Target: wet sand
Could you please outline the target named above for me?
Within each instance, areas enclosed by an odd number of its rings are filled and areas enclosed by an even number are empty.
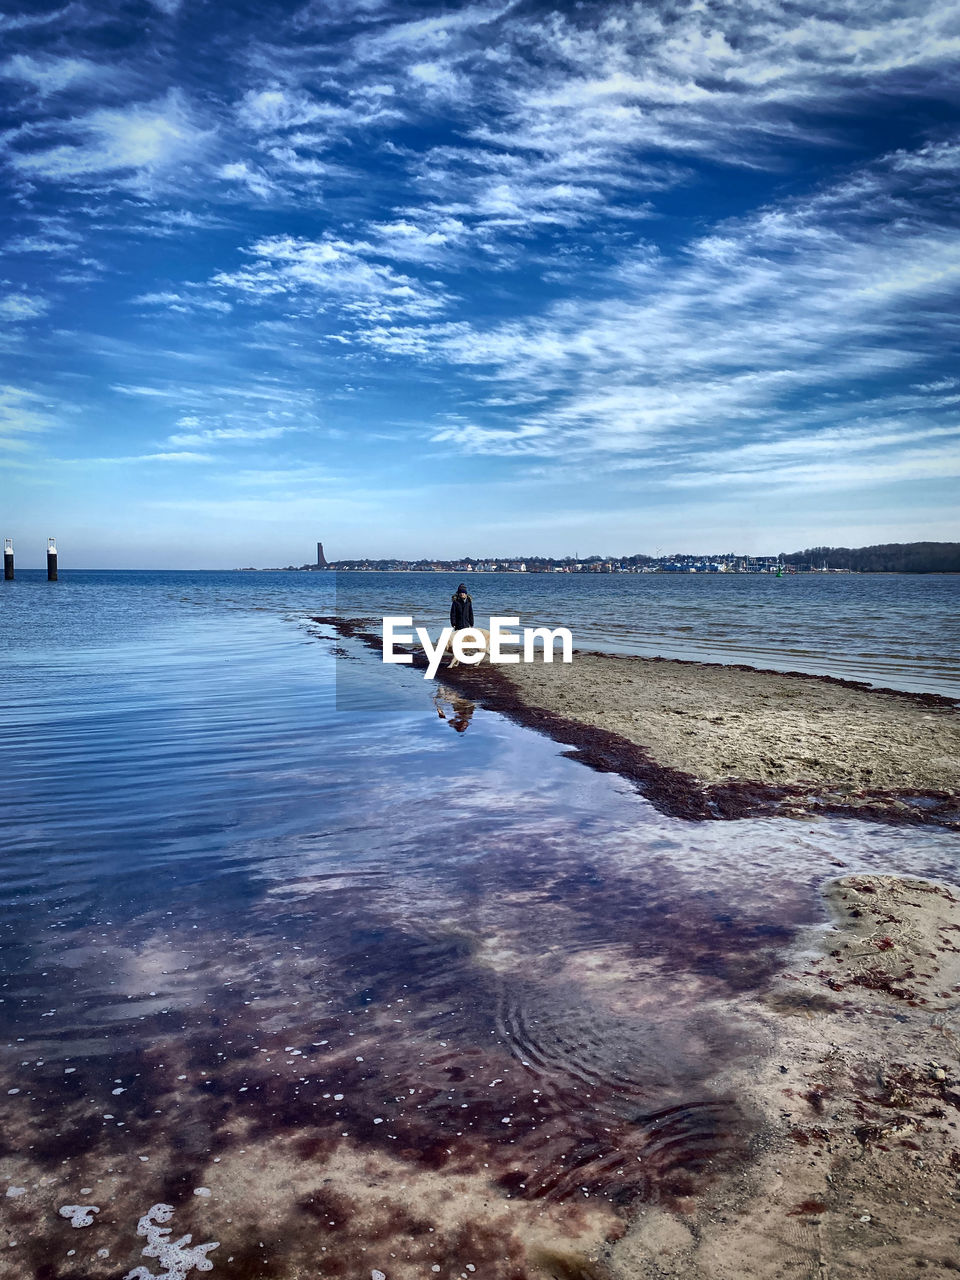
[[[177,1275],[192,1276],[191,1251],[208,1251],[216,1273],[242,1280],[383,1275],[387,1280],[662,1280],[768,1280],[772,1277],[897,1280],[921,1267],[940,1275],[960,1269],[958,1182],[960,900],[933,883],[857,873],[827,886],[834,927],[808,926],[791,947],[789,922],[773,930],[762,915],[716,913],[715,890],[677,883],[607,849],[593,865],[565,866],[551,847],[522,867],[509,847],[443,894],[413,885],[407,902],[388,885],[372,905],[367,890],[312,877],[284,882],[248,916],[243,940],[199,934],[189,916],[144,936],[91,937],[118,985],[116,995],[147,1010],[139,1044],[36,1042],[3,1068],[0,1190],[5,1276],[69,1280],[159,1273],[148,1252],[150,1223],[169,1215]],[[185,975],[181,1008],[148,999],[173,970]],[[468,905],[479,875],[501,888]],[[806,912],[801,893],[782,919]]]
[[[644,1206],[622,1239],[607,1251],[607,1262],[617,1279],[645,1280],[674,1275],[696,1280],[829,1277],[833,1280],[895,1280],[918,1271],[940,1276],[960,1272],[960,1145],[956,1126],[960,1100],[960,947],[960,901],[950,889],[928,882],[893,877],[855,876],[832,882],[825,892],[834,927],[809,930],[764,999],[775,1048],[745,1072],[736,1068],[728,1077],[732,1091],[764,1116],[751,1163],[678,1212],[659,1206]]]
[[[786,906],[786,923],[773,928],[744,909],[718,920],[714,894],[685,893],[682,920],[676,911],[677,884],[594,843],[594,862],[528,841],[520,863],[515,830],[497,837],[482,834],[483,857],[452,870],[445,886],[429,873],[355,884],[345,872],[284,879],[245,915],[242,931],[220,932],[204,908],[170,919],[162,910],[119,930],[96,927],[74,939],[73,958],[110,973],[111,1005],[82,1011],[87,1039],[49,1027],[0,1056],[0,1245],[10,1277],[108,1280],[140,1264],[151,1208],[169,1206],[174,1240],[189,1231],[221,1274],[245,1280],[384,1275],[389,1280],[442,1276],[511,1280],[596,1276],[603,1244],[622,1235],[636,1202],[677,1206],[745,1159],[753,1120],[715,1077],[718,1063],[747,1065],[757,1032],[735,1007],[768,978],[805,895]],[[117,1032],[137,1008],[136,1040]]]
[[[952,700],[936,695],[883,690],[833,678],[682,661],[577,652],[572,664],[525,664],[488,670],[515,694],[518,704],[610,736],[606,745],[627,764],[639,751],[654,768],[650,798],[664,794],[666,810],[685,816],[739,817],[766,812],[792,816],[848,812],[882,821],[960,826],[960,713]],[[687,813],[671,804],[671,795],[686,790]]]
[[[877,691],[851,682],[703,663],[579,652],[571,664],[525,664],[500,668],[508,680],[530,703],[616,733],[647,749],[658,763],[690,774],[704,784],[737,781],[887,790],[946,791],[957,788],[960,777],[960,716],[949,700],[930,695]]]
[[[897,823],[935,822],[960,827],[960,714],[952,700],[931,694],[902,693],[831,678],[692,662],[577,652],[571,664],[525,664],[488,670],[514,694],[519,705],[583,726],[588,752],[590,730],[605,735],[614,770],[628,773],[639,752],[652,767],[645,791],[667,811],[694,817],[739,817],[765,813],[802,817],[814,812],[843,813]],[[687,812],[675,802],[682,795]]]

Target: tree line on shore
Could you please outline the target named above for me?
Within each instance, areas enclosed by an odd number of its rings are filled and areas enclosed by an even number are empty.
[[[730,552],[707,554],[678,553],[655,557],[641,553],[617,557],[590,556],[557,558],[538,556],[489,561],[468,557],[456,560],[424,560],[374,559],[326,561],[322,564],[287,565],[287,569],[313,570],[318,568],[334,570],[466,572],[472,570],[519,570],[529,572],[653,572],[675,570],[690,572],[775,572],[779,563],[794,567],[801,572],[835,570],[871,573],[960,573],[960,542],[916,542],[907,544],[893,543],[857,548],[818,546],[780,555],[746,556]]]
[[[820,546],[793,553],[785,553],[780,557],[786,564],[811,564],[815,566],[864,572],[937,573],[960,573],[960,542],[916,542],[905,544],[880,544],[859,548],[832,547]]]

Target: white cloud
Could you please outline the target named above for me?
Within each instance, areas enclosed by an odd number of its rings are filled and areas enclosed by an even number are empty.
[[[797,113],[848,98],[891,73],[910,68],[947,66],[960,50],[960,41],[949,0],[920,0],[909,15],[894,17],[880,0],[841,3],[828,14],[814,15],[780,0],[759,6],[721,0],[717,4],[671,8],[632,3],[603,11],[597,23],[581,23],[574,12],[508,24],[514,34],[535,41],[545,68],[540,75],[519,78],[499,141],[552,154],[579,144],[619,149],[640,144],[712,152],[729,161],[767,150],[772,136],[791,137],[804,128]]]
[[[545,425],[527,422],[513,428],[498,428],[469,423],[454,423],[437,429],[430,438],[433,443],[451,444],[466,454],[494,454],[504,456],[542,454],[548,429]]]
[[[3,252],[8,254],[31,253],[40,253],[54,255],[63,255],[75,252],[75,242],[71,240],[54,238],[42,234],[16,236],[3,245]]]
[[[83,183],[96,178],[121,185],[145,185],[195,160],[208,144],[210,134],[198,125],[182,94],[173,89],[164,98],[119,109],[98,109],[86,115],[53,126],[72,139],[43,149],[11,151],[9,162],[23,175],[67,183]]]
[[[292,146],[269,146],[267,153],[281,174],[294,175],[301,180],[301,189],[303,179],[314,179],[336,173],[338,168],[311,156],[302,155]]]
[[[32,12],[0,14],[0,31],[27,30],[38,27],[53,26],[61,27],[84,17],[84,7],[80,4],[70,3],[55,10]]]
[[[220,299],[203,297],[196,294],[183,294],[168,290],[142,294],[131,299],[131,303],[135,305],[160,308],[169,312],[187,314],[199,311],[209,311],[226,314],[232,310],[231,304]]]
[[[122,225],[124,230],[136,230],[148,235],[160,237],[178,237],[191,232],[224,228],[227,224],[223,218],[205,212],[201,213],[188,209],[166,209],[151,207],[138,209],[136,217],[127,212]]]
[[[373,33],[362,33],[354,42],[352,52],[357,63],[392,61],[406,53],[413,54],[420,63],[428,53],[435,54],[455,48],[464,36],[470,38],[494,24],[514,7],[514,0],[501,4],[466,4],[445,13],[381,26]]]
[[[784,143],[836,143],[836,128],[822,122],[826,113],[882,86],[889,95],[908,90],[898,72],[919,71],[949,88],[950,62],[960,50],[951,0],[917,0],[908,14],[892,16],[883,0],[845,1],[820,16],[781,0],[760,6],[729,0],[678,7],[644,2],[544,11],[509,5],[468,4],[446,13],[380,23],[358,35],[349,48],[350,92],[354,95],[364,80],[386,75],[395,87],[402,112],[413,119],[436,110],[436,93],[448,100],[472,145],[408,154],[411,172],[440,210],[510,231],[538,225],[574,228],[593,217],[625,217],[643,190],[655,191],[688,178],[678,159],[703,155],[722,163],[781,168]],[[618,192],[631,192],[629,205],[610,198]]]
[[[604,224],[633,221],[650,216],[651,209],[641,198],[690,180],[689,172],[672,161],[629,160],[601,149],[572,146],[548,155],[477,144],[470,147],[434,147],[415,162],[415,183],[430,201],[422,211],[407,210],[408,216],[420,219],[450,216],[461,219],[498,250],[543,228],[600,230]]]
[[[56,424],[56,419],[51,411],[49,404],[36,394],[26,389],[11,385],[0,385],[0,447],[9,450],[22,450],[27,446],[24,438],[51,430]]]
[[[390,83],[361,82],[346,84],[335,97],[317,97],[296,86],[274,86],[245,92],[236,109],[238,121],[257,135],[274,136],[295,147],[324,151],[336,140],[356,130],[373,126],[385,127],[403,120],[405,112],[396,101],[396,89]]]
[[[408,74],[415,84],[431,96],[454,98],[464,96],[467,88],[465,77],[448,65],[435,61],[420,61],[412,64],[408,69]]]
[[[28,85],[44,96],[59,92],[80,82],[112,83],[117,75],[113,69],[82,58],[70,57],[36,57],[23,53],[13,55],[0,65],[0,77]]]
[[[179,293],[165,291],[139,295],[131,300],[135,304],[154,306],[170,306],[182,303],[183,299]]]
[[[365,230],[375,244],[377,252],[384,256],[415,262],[437,262],[449,257],[451,252],[472,240],[474,235],[462,220],[448,216],[434,217],[421,215],[420,222],[409,221],[405,216],[391,222],[369,223]]]
[[[208,461],[212,459],[212,455],[190,451],[159,451],[153,453],[143,454],[132,458],[116,459],[118,461]]]
[[[219,174],[239,195],[292,206],[319,195],[314,184],[337,175],[329,154],[333,142],[376,139],[397,124],[431,119],[440,108],[469,145],[395,148],[411,179],[428,198],[424,210],[407,209],[402,216],[418,224],[435,217],[454,216],[502,241],[544,228],[571,229],[647,215],[639,197],[691,179],[681,158],[704,155],[724,163],[781,166],[783,142],[837,140],[813,115],[878,87],[899,92],[891,74],[920,68],[933,77],[960,48],[948,0],[916,0],[909,15],[893,19],[880,0],[846,1],[819,17],[780,0],[758,7],[727,0],[678,8],[644,2],[544,11],[508,3],[472,3],[423,17],[390,5],[307,7],[292,20],[298,28],[361,21],[360,34],[330,36],[331,43],[298,47],[281,24],[275,41],[249,55],[260,83],[240,91],[233,110],[236,121],[255,136],[256,151],[220,161]],[[59,147],[21,163],[69,172],[103,161],[102,149]],[[928,166],[946,161],[930,152]]]
[[[665,479],[664,484],[671,488],[699,488],[744,487],[753,492],[768,488],[797,489],[816,492],[872,487],[881,484],[943,480],[960,477],[960,440],[947,447],[922,450],[899,450],[894,454],[865,459],[842,456],[802,461],[771,462],[766,465],[740,470],[732,468],[716,467],[705,471],[677,472]]]
[[[253,168],[245,161],[227,163],[217,170],[217,176],[227,181],[238,182],[247,188],[256,196],[261,199],[265,199],[271,196],[276,190],[275,186],[261,170]]]
[[[346,21],[368,21],[376,18],[384,11],[392,7],[394,0],[312,0],[295,15],[297,27],[304,28],[342,23]]]
[[[426,316],[442,309],[450,299],[439,286],[426,285],[376,260],[378,250],[371,244],[330,238],[314,240],[290,236],[270,236],[254,243],[249,251],[254,263],[235,272],[221,272],[213,277],[212,284],[221,289],[232,290],[250,301],[272,298],[317,297],[322,307],[324,298],[335,301],[339,307],[368,321],[388,320],[392,315]]]
[[[102,465],[111,466],[156,462],[169,463],[190,463],[215,461],[211,454],[189,450],[158,450],[137,454],[92,456],[79,456],[54,459],[57,465],[86,469],[97,467]]]
[[[960,387],[960,379],[953,377],[946,377],[927,383],[915,384],[915,389],[925,393],[934,392],[942,392],[948,390],[953,390]]]
[[[29,321],[37,318],[45,314],[49,308],[49,303],[46,299],[34,296],[21,292],[0,295],[0,319],[13,323]]]
[[[141,460],[189,460],[214,458],[230,447],[255,449],[259,445],[267,445],[298,433],[312,434],[323,428],[314,390],[283,379],[253,375],[247,380],[240,378],[234,383],[174,377],[151,385],[114,384],[113,391],[148,402],[154,415],[170,413],[174,428],[165,438],[151,442],[156,448],[137,456]]]
[[[142,385],[120,384],[113,384],[110,389],[123,395],[148,398],[171,399],[179,399],[179,392],[172,388],[159,388]]]
[[[237,109],[237,116],[241,123],[258,132],[286,129],[307,124],[324,117],[329,111],[328,107],[314,99],[302,89],[273,86],[263,89],[246,91]]]
[[[893,154],[891,158],[892,167],[915,176],[919,174],[944,173],[955,178],[960,167],[960,142],[953,140],[943,140],[936,142],[930,142],[913,151],[901,150]]]
[[[877,419],[857,425],[809,430],[802,428],[780,436],[683,455],[663,484],[675,488],[711,488],[717,485],[762,488],[773,486],[836,488],[858,487],[866,483],[954,476],[960,463],[960,421],[946,426],[905,427],[903,422]]]
[[[230,443],[268,440],[275,439],[302,428],[291,425],[273,425],[248,427],[241,426],[213,428],[175,433],[169,437],[167,443],[176,446],[191,446],[225,442]]]
[[[921,366],[941,347],[960,288],[960,247],[951,229],[916,215],[893,222],[816,221],[832,193],[825,192],[747,217],[689,245],[686,252],[668,260],[641,249],[637,262],[625,256],[611,274],[615,297],[560,302],[538,315],[491,324],[373,325],[355,337],[375,349],[471,370],[484,384],[495,382],[501,406],[481,397],[485,418],[439,425],[431,438],[471,453],[531,454],[603,464],[604,455],[649,466],[685,466],[684,484],[705,483],[710,473],[734,475],[749,455],[714,454],[717,438],[745,439],[758,432],[772,439],[762,475],[805,476],[786,439],[832,423],[833,434],[817,436],[818,447],[849,453],[871,434],[899,455],[913,441],[930,441],[952,430],[928,416],[952,409],[951,397],[898,396],[905,418],[892,433],[884,423],[894,406],[890,392],[871,403],[852,389],[902,376],[903,370]],[[890,165],[860,175],[860,185],[878,191],[889,188]],[[846,469],[848,477],[880,473],[873,462]],[[926,463],[918,456],[904,473],[919,475]],[[927,389],[949,390],[942,382]]]

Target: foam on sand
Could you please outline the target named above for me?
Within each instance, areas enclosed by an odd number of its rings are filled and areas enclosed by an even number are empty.
[[[189,1233],[177,1240],[168,1240],[172,1233],[172,1229],[163,1225],[171,1220],[174,1211],[171,1205],[159,1203],[152,1206],[139,1220],[136,1234],[148,1240],[142,1251],[143,1256],[156,1258],[165,1269],[156,1275],[141,1265],[127,1273],[123,1280],[185,1280],[191,1270],[211,1271],[214,1263],[206,1256],[208,1252],[219,1247],[219,1242],[210,1242],[200,1245],[189,1247],[192,1237]]]

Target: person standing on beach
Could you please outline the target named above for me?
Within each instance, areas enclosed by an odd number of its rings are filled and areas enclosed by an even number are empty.
[[[472,600],[464,583],[461,582],[452,598],[450,613],[450,622],[456,631],[474,627],[474,618]]]

